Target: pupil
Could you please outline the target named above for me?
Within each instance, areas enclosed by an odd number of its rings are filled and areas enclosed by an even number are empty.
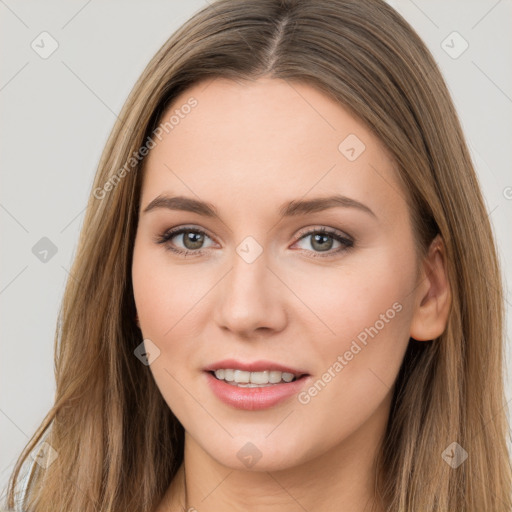
[[[184,245],[189,249],[195,249],[200,248],[201,245],[203,241],[203,235],[199,233],[191,231],[186,231],[185,234],[184,241]]]
[[[314,248],[318,248],[321,250],[329,250],[332,246],[333,239],[332,241],[332,239],[329,235],[317,234],[315,235],[314,235],[312,244]],[[323,245],[321,244],[317,247],[314,245],[322,240],[324,241]],[[331,243],[330,244],[328,243],[326,247],[325,243],[326,241]]]

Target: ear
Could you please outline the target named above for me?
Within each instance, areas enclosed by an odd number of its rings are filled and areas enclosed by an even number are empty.
[[[443,333],[446,327],[451,304],[451,291],[446,268],[446,254],[444,244],[439,233],[431,243],[428,253],[423,260],[419,279],[416,290],[415,308],[410,329],[410,337],[419,341],[426,341],[435,339]]]

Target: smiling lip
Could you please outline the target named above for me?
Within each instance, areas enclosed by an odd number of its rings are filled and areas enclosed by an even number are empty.
[[[214,371],[218,369],[237,369],[245,371],[253,372],[269,370],[270,371],[278,371],[290,373],[298,376],[307,374],[307,372],[300,369],[291,368],[274,362],[261,360],[248,363],[246,363],[232,359],[226,359],[212,364],[204,368],[205,371]]]
[[[284,401],[297,394],[306,384],[310,376],[303,370],[289,367],[268,361],[257,361],[250,363],[245,363],[231,359],[217,362],[204,368],[205,375],[208,384],[215,395],[224,403],[238,409],[255,411],[270,408]],[[285,372],[294,374],[297,378],[293,382],[274,384],[263,387],[255,387],[251,388],[239,387],[217,379],[212,372],[218,369],[237,369],[252,372],[269,370]]]

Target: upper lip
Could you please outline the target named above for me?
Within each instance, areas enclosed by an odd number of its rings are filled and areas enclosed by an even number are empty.
[[[298,376],[307,375],[307,372],[299,368],[294,368],[270,361],[261,360],[249,362],[245,362],[232,359],[225,359],[211,364],[204,368],[205,371],[214,371],[218,369],[236,369],[244,371],[255,372],[268,370],[269,371],[278,371],[290,373]]]

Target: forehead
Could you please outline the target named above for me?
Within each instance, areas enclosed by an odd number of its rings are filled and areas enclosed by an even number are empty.
[[[273,199],[280,204],[287,199],[341,193],[371,205],[374,210],[392,209],[397,214],[403,215],[406,205],[393,162],[379,139],[360,121],[338,103],[310,85],[267,78],[241,83],[220,77],[194,85],[179,95],[161,118],[161,140],[154,138],[156,145],[150,151],[145,165],[142,207],[161,192],[198,196],[222,207],[223,203],[247,205],[258,203],[268,205]]]

